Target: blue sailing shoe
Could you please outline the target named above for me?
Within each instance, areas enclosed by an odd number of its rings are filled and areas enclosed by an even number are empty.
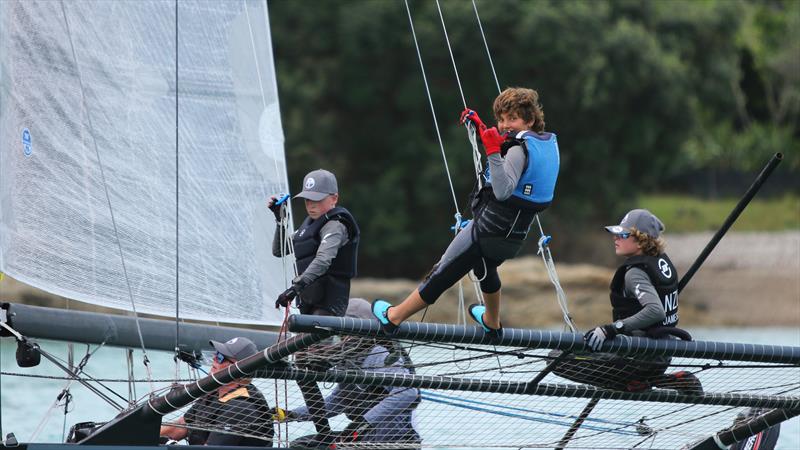
[[[468,309],[469,313],[473,320],[477,322],[483,329],[487,335],[492,338],[499,338],[502,334],[502,326],[497,329],[493,329],[484,324],[483,320],[483,316],[486,310],[485,306],[478,304],[471,304]]]
[[[381,299],[377,299],[372,302],[371,308],[373,315],[377,318],[381,325],[383,332],[390,335],[395,333],[399,326],[391,322],[388,318],[388,309],[393,306],[387,301]]]

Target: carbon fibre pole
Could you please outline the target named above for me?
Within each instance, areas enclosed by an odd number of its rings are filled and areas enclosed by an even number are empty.
[[[603,343],[602,351],[643,356],[662,356],[740,361],[793,364],[800,364],[800,347],[703,341],[655,340],[649,338],[622,335]],[[491,338],[479,327],[437,323],[403,322],[389,338],[396,339],[417,340],[440,343],[493,345],[497,346],[554,349],[573,352],[589,350],[582,334],[530,329],[506,328],[500,338]],[[381,330],[379,322],[372,320],[343,317],[304,315],[291,315],[288,321],[290,332],[320,333],[330,332],[339,334],[369,336],[385,336]]]
[[[785,409],[774,409],[764,414],[754,418],[746,422],[721,431],[712,436],[689,447],[688,450],[713,450],[726,449],[730,446],[791,418],[800,415],[800,409],[787,410]]]
[[[678,291],[682,291],[719,242],[749,203],[783,158],[782,153],[775,153],[760,173],[718,230],[679,282]]]
[[[212,393],[222,386],[238,379],[252,377],[258,371],[277,364],[288,355],[303,350],[329,336],[325,331],[314,334],[301,334],[280,342],[256,354],[235,363],[224,369],[191,383],[174,386],[167,394],[152,398],[147,402],[107,423],[90,436],[82,440],[79,444],[96,445],[100,444],[121,445],[158,445],[159,431],[162,416],[178,410],[204,395]]]

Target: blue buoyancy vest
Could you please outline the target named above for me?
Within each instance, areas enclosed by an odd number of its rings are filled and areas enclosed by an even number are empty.
[[[552,201],[560,166],[560,159],[558,143],[556,134],[548,132],[538,133],[530,131],[521,131],[503,147],[508,149],[509,145],[521,145],[526,155],[526,166],[512,194],[511,201],[521,208],[539,209]],[[486,183],[492,183],[488,166],[485,172]]]

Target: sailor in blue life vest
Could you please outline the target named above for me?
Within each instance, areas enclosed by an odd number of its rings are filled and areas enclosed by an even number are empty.
[[[344,414],[350,422],[343,430],[326,436],[316,434],[299,438],[291,443],[292,448],[326,448],[330,445],[340,448],[363,443],[374,444],[379,448],[391,448],[397,450],[405,448],[419,448],[421,441],[415,422],[415,411],[421,400],[420,390],[412,387],[371,386],[348,382],[343,382],[335,385],[330,393],[324,400],[324,413],[328,418]],[[414,373],[413,365],[408,354],[399,342],[371,337],[355,336],[344,336],[341,342],[325,345],[316,344],[306,351],[305,359],[318,358],[320,362],[340,370],[348,370],[402,376]],[[277,407],[273,409],[273,419],[279,422],[288,421],[310,421],[312,417],[307,407],[303,406],[292,410],[285,410]],[[370,303],[360,298],[352,298],[345,316],[361,319],[373,320]]]
[[[591,352],[600,352],[604,343],[622,334],[659,339],[668,338],[692,339],[687,332],[676,327],[678,323],[678,292],[679,276],[677,270],[664,251],[665,243],[661,235],[665,225],[647,209],[633,209],[626,214],[619,225],[605,226],[606,230],[613,235],[615,254],[626,258],[613,277],[610,286],[610,295],[613,323],[600,325],[587,332],[584,337]],[[654,386],[685,390],[694,393],[703,392],[699,380],[690,372],[679,372],[663,375],[672,359],[660,356],[642,358],[623,357],[613,353],[595,353],[589,356],[567,360],[555,369],[554,373],[572,380],[619,390],[638,391]]]
[[[484,175],[485,185],[474,195],[472,205],[473,219],[453,240],[441,258],[419,286],[401,304],[394,306],[383,300],[373,301],[373,311],[386,333],[392,333],[402,321],[436,301],[444,291],[456,283],[472,269],[479,281],[486,305],[470,305],[469,314],[490,336],[499,337],[502,330],[500,318],[501,283],[496,268],[505,261],[517,255],[526,239],[529,228],[536,214],[549,206],[552,202],[559,169],[559,150],[556,135],[545,131],[544,113],[535,90],[515,87],[504,90],[494,101],[493,110],[498,126],[488,128],[473,110],[465,109],[461,116],[461,122],[472,121],[480,135],[488,163]]]
[[[275,307],[288,307],[294,298],[299,296],[299,309],[302,314],[344,316],[348,304],[351,280],[356,274],[357,260],[360,232],[353,215],[346,209],[337,205],[339,198],[337,181],[333,173],[319,168],[307,174],[304,178],[302,191],[294,198],[303,198],[308,215],[291,238],[299,275],[293,279],[291,286],[277,298]],[[276,231],[273,243],[273,254],[281,257],[280,233]],[[276,221],[280,224],[280,208],[275,205],[277,199],[273,196],[268,205],[275,215]],[[292,247],[284,249],[283,255],[290,251]]]

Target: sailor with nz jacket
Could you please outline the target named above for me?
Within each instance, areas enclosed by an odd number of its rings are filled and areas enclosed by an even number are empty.
[[[645,209],[634,209],[626,214],[620,224],[604,227],[613,236],[616,255],[626,258],[613,277],[610,287],[613,323],[597,326],[586,333],[584,338],[590,352],[576,351],[566,356],[559,350],[550,351],[549,357],[561,359],[552,373],[577,382],[609,389],[638,392],[655,387],[677,390],[686,394],[699,394],[703,392],[702,383],[693,373],[686,371],[665,373],[671,362],[671,357],[660,355],[631,355],[602,351],[603,344],[621,334],[658,339],[680,339],[691,340],[689,333],[677,327],[678,319],[678,272],[664,251],[665,245],[661,235],[665,225],[654,215]]]
[[[304,178],[302,192],[294,197],[304,199],[308,215],[291,238],[293,245],[281,251],[280,232],[276,232],[273,242],[273,255],[278,256],[288,253],[293,248],[299,274],[292,282],[292,286],[280,295],[276,302],[276,307],[287,307],[295,297],[299,296],[299,309],[302,314],[341,316],[345,314],[349,300],[350,280],[356,275],[357,257],[360,233],[355,219],[347,209],[337,206],[338,198],[338,185],[334,174],[326,170],[320,169],[308,173]],[[275,205],[276,200],[273,196],[268,206],[273,211],[280,227],[280,208]]]
[[[627,258],[617,270],[610,285],[610,295],[613,323],[597,327],[586,334],[586,340],[593,351],[599,350],[605,340],[612,339],[618,334],[623,333],[642,336],[677,326],[678,320],[678,272],[664,251],[664,243],[660,236],[665,226],[658,218],[646,209],[634,209],[626,214],[619,225],[606,226],[605,229],[614,236],[615,254]]]

